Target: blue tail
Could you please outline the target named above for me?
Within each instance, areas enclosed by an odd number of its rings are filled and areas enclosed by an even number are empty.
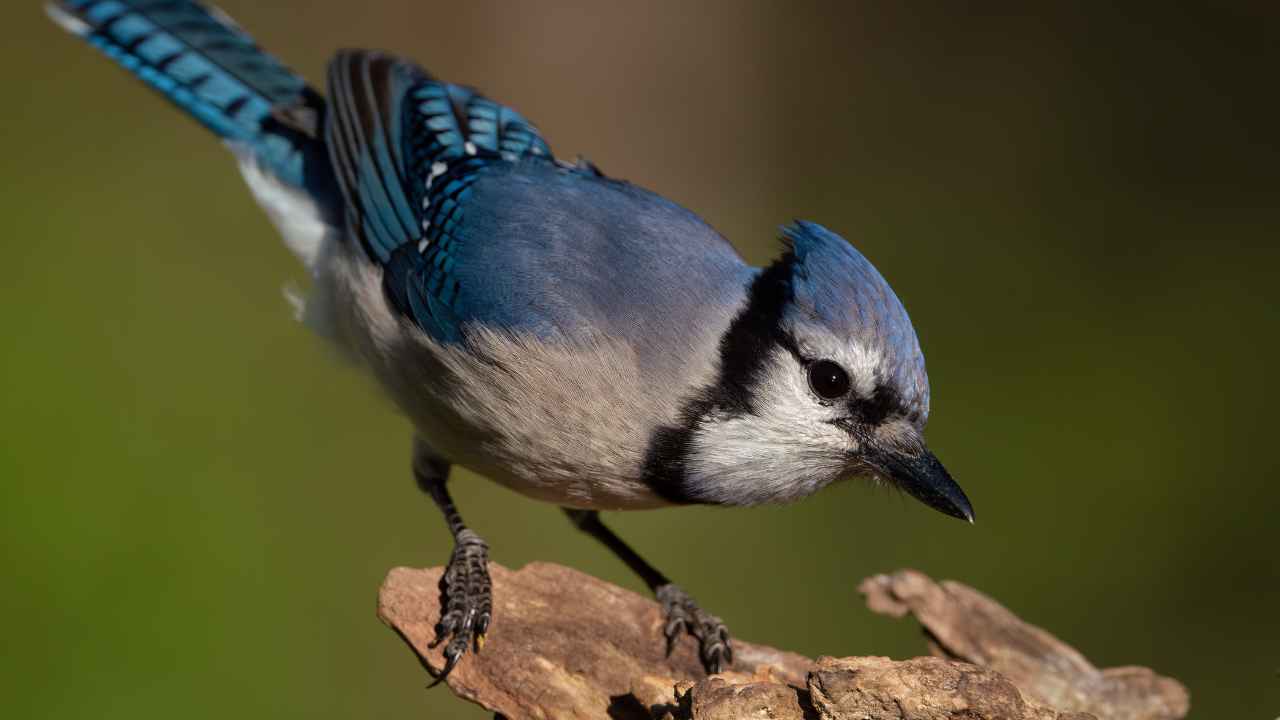
[[[261,166],[289,185],[301,188],[326,179],[315,175],[331,175],[318,130],[323,114],[325,101],[300,77],[259,48],[251,38],[220,12],[189,0],[58,0],[47,5],[50,16],[64,28],[82,37],[226,141],[252,151]]]

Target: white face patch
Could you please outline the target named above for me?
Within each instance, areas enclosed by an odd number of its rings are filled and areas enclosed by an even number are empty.
[[[811,391],[805,370],[787,350],[775,348],[766,362],[752,400],[754,413],[737,416],[710,416],[695,430],[686,467],[688,488],[697,499],[726,504],[743,505],[794,501],[809,495],[849,472],[851,458],[858,448],[855,438],[831,422],[848,414],[843,406],[822,404]]]
[[[789,329],[802,355],[811,360],[829,360],[835,362],[849,373],[852,383],[852,390],[857,397],[867,399],[873,396],[880,381],[883,352],[879,347],[870,347],[858,342],[851,343],[846,339],[840,338],[820,326],[793,323]]]
[[[850,401],[875,399],[882,383],[891,381],[884,348],[877,344],[841,336],[820,323],[803,316],[785,319],[781,328],[794,343],[794,348],[774,347],[759,372],[750,397],[752,412],[739,414],[722,413],[705,418],[694,431],[685,467],[689,491],[697,499],[726,504],[745,505],[796,500],[811,494],[834,481],[866,470],[859,460],[860,438],[850,433],[845,422],[851,416]],[[832,361],[849,373],[850,395],[832,402],[820,398],[810,386],[806,362]],[[902,418],[889,418],[875,436],[889,447],[912,445],[918,441],[918,430]]]

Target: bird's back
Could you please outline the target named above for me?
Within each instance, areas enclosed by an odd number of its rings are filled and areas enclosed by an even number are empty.
[[[703,309],[740,301],[751,271],[726,241],[692,213],[643,189],[605,177],[590,165],[558,162],[536,128],[517,112],[488,99],[472,89],[438,81],[410,62],[375,52],[349,51],[339,54],[330,65],[326,140],[345,198],[348,228],[371,262],[383,268],[385,293],[395,309],[436,341],[453,344],[480,327],[530,333],[547,338],[579,336],[586,331],[661,349],[678,342]]]
[[[460,228],[456,272],[463,289],[459,310],[468,320],[492,327],[518,328],[549,337],[599,333],[633,342],[643,366],[660,371],[688,350],[688,339],[708,317],[739,306],[753,272],[723,238],[690,211],[636,186],[542,160],[530,160],[490,169],[475,184],[465,223]]]
[[[737,298],[750,272],[726,241],[690,212],[641,189],[603,177],[592,167],[559,163],[535,127],[514,110],[486,98],[473,89],[435,79],[412,62],[374,51],[340,51],[330,64],[326,99],[260,48],[228,18],[197,3],[150,0],[60,0],[49,8],[64,27],[85,37],[233,146],[256,196],[310,268],[329,240],[346,243],[381,273],[384,294],[397,312],[439,342],[456,342],[475,326],[553,335],[575,335],[588,328],[659,349],[681,341],[680,329],[697,322],[699,309]]]

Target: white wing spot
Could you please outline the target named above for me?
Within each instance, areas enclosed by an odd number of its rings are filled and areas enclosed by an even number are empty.
[[[464,147],[466,154],[472,156],[476,155],[477,151],[476,145],[469,141],[465,143]]]
[[[429,191],[433,183],[436,178],[446,173],[448,168],[447,164],[441,161],[437,161],[432,164],[426,184],[426,187]],[[428,199],[424,199],[424,208],[428,206],[431,201]]]
[[[424,253],[430,244],[430,240],[425,238],[419,242],[418,246],[418,250],[419,254]]]
[[[67,11],[51,3],[45,4],[45,10],[50,19],[65,30],[78,36],[85,36],[92,32],[92,28],[89,24]]]

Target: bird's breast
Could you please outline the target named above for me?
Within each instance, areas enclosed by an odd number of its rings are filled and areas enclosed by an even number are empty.
[[[599,314],[615,322],[553,323],[539,331],[474,321],[466,325],[463,342],[440,342],[394,312],[382,292],[381,271],[351,252],[337,252],[319,278],[340,345],[366,365],[413,423],[420,436],[446,459],[476,471],[533,498],[565,506],[604,509],[638,509],[668,505],[644,480],[644,462],[657,429],[677,422],[686,401],[715,378],[718,342],[737,309],[744,289],[730,276],[714,294],[694,286],[684,312],[655,312],[651,305],[619,301],[631,310],[582,307],[584,318]]]
[[[431,391],[422,395],[411,413],[421,433],[445,455],[527,496],[564,506],[600,509],[639,509],[667,505],[642,479],[643,460],[654,430],[665,418],[674,417],[679,408],[652,385],[639,366],[637,354],[628,342],[602,336],[550,339],[482,329],[473,330],[468,343],[432,347],[443,371],[430,383]]]

